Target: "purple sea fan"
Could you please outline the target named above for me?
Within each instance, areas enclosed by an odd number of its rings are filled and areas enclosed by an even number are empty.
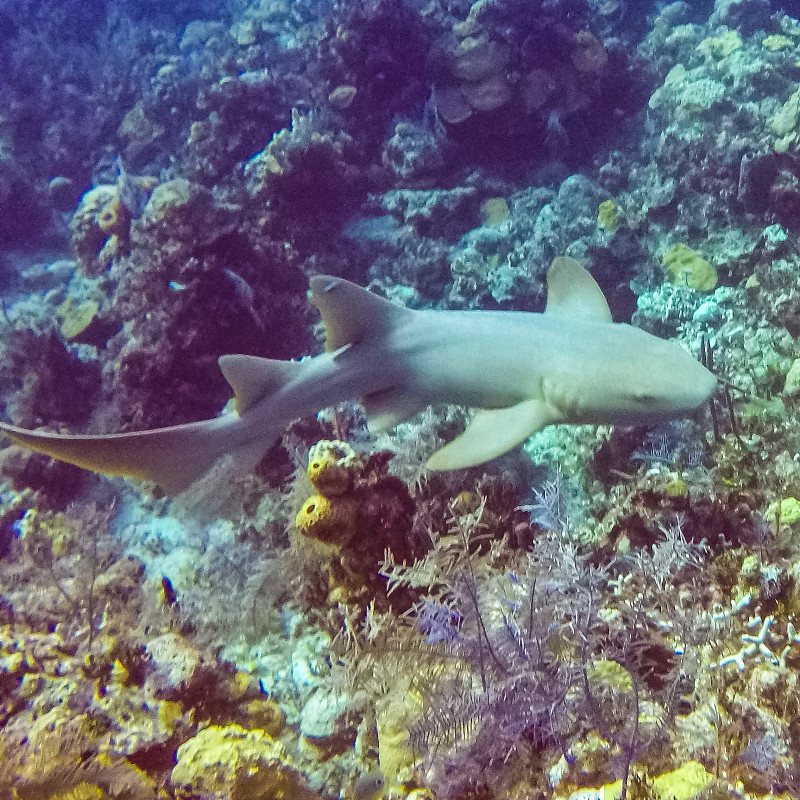
[[[534,501],[530,504],[518,506],[517,510],[528,512],[533,522],[550,531],[565,531],[569,529],[569,522],[564,489],[564,482],[561,471],[557,469],[553,478],[545,480],[542,484],[540,489],[534,486],[532,490]]]
[[[699,426],[689,421],[681,420],[672,420],[648,432],[642,447],[633,452],[630,459],[642,461],[649,467],[659,464],[667,465],[680,464],[690,468],[701,466],[705,449]]]
[[[454,644],[460,641],[460,628],[463,621],[463,615],[457,610],[429,597],[424,597],[415,605],[415,614],[418,627],[420,631],[425,637],[425,644],[434,644],[442,642]]]

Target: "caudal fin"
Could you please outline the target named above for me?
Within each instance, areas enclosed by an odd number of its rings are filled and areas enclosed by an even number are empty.
[[[248,409],[274,393],[297,376],[302,367],[300,363],[278,361],[249,356],[227,355],[220,359],[220,367],[236,393],[237,412],[209,420],[138,432],[101,435],[64,435],[41,431],[33,431],[0,422],[0,432],[17,445],[101,474],[136,478],[153,481],[169,494],[178,494],[208,472],[222,456],[230,456],[233,468],[238,472],[252,471],[291,419],[276,419],[265,425],[251,426],[246,418]]]
[[[15,444],[92,471],[108,475],[131,477],[154,481],[168,494],[178,494],[208,471],[220,457],[228,452],[230,445],[230,422],[223,418],[140,432],[100,435],[63,435],[40,431],[32,431],[0,422],[0,432]],[[252,444],[241,449],[241,467],[252,469],[268,447],[261,438],[254,449]]]

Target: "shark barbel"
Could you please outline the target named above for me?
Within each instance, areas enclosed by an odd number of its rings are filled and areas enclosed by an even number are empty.
[[[326,353],[292,363],[244,355],[223,355],[218,362],[235,395],[236,411],[208,420],[147,431],[104,435],[60,435],[0,423],[0,432],[21,446],[99,473],[153,480],[170,494],[179,493],[210,470],[219,459],[229,454],[239,471],[252,470],[291,421],[346,400],[363,402],[371,431],[387,430],[434,403],[452,403],[480,409],[464,433],[432,455],[427,464],[430,470],[451,470],[480,464],[509,451],[539,429],[554,423],[638,424],[684,415],[704,404],[718,386],[714,376],[679,345],[626,324],[614,323],[601,289],[585,269],[571,258],[557,257],[549,269],[546,312],[412,310],[399,306],[341,278],[317,275],[310,280],[311,295],[326,328]]]

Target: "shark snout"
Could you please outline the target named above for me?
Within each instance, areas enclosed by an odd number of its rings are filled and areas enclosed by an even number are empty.
[[[701,364],[697,364],[700,368],[701,373],[698,377],[695,396],[696,402],[695,408],[710,399],[716,391],[719,385],[716,376]]]
[[[684,410],[694,410],[710,399],[718,387],[717,377],[701,363],[686,352],[681,353],[680,363],[675,365],[674,374],[680,384],[680,389],[675,393]]]
[[[627,406],[630,416],[643,420],[677,416],[690,413],[704,404],[716,391],[718,383],[713,373],[674,342],[658,340],[647,359],[642,361],[631,371]]]
[[[686,353],[673,368],[670,372],[672,387],[666,391],[664,395],[675,412],[689,412],[698,408],[711,398],[718,386],[717,377],[703,365]]]

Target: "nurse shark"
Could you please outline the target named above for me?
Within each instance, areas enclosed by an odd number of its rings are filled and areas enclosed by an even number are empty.
[[[428,458],[427,467],[434,471],[459,469],[484,463],[516,447],[541,428],[556,423],[632,424],[649,423],[690,413],[708,400],[718,386],[715,376],[675,342],[661,339],[631,325],[613,322],[604,294],[589,273],[571,257],[555,258],[547,274],[548,295],[545,312],[412,310],[395,304],[341,278],[318,275],[310,279],[310,297],[320,312],[326,331],[325,353],[291,362],[234,354],[220,356],[219,367],[234,391],[236,410],[209,420],[144,431],[99,435],[69,435],[29,430],[0,422],[0,432],[15,444],[95,472],[155,481],[168,494],[179,494],[227,455],[241,472],[253,469],[291,421],[344,401],[362,401],[371,431],[386,431],[432,404],[449,403],[478,409],[465,431]]]

